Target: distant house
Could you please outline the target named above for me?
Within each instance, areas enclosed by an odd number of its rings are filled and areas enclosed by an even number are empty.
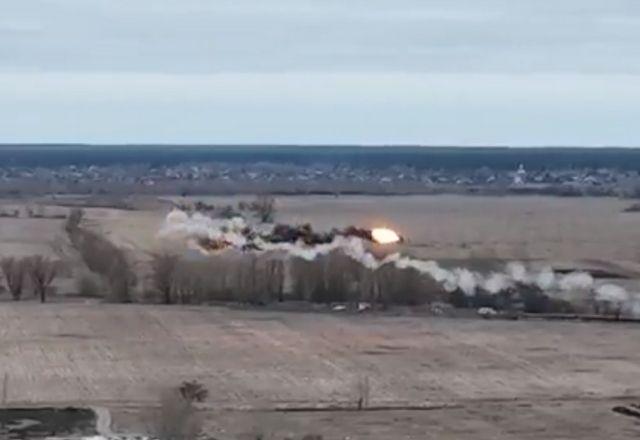
[[[511,182],[515,185],[523,185],[526,181],[526,172],[524,168],[523,164],[520,164],[517,170],[514,174],[513,177],[513,182]]]

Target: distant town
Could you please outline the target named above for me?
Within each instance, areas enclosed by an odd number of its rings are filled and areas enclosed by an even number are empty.
[[[40,194],[166,194],[186,195],[262,193],[287,194],[423,194],[446,193],[477,194],[548,194],[562,196],[601,196],[634,197],[640,195],[640,176],[638,171],[603,168],[529,169],[525,162],[512,169],[494,169],[484,166],[473,169],[428,169],[402,165],[390,165],[386,167],[359,166],[351,164],[320,163],[309,165],[270,162],[242,163],[207,162],[158,165],[138,164],[23,166],[0,166],[0,191],[5,196]]]

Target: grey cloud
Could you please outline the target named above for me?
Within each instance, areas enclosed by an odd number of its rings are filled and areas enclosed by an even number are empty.
[[[0,101],[7,104],[0,109],[0,139],[11,142],[108,142],[331,143],[410,143],[461,145],[637,145],[638,102],[640,98],[640,78],[630,75],[503,75],[395,74],[223,74],[219,75],[79,74],[0,74]]]
[[[0,142],[161,142],[382,143],[550,145],[640,145],[637,128],[640,96],[640,0],[0,0]]]
[[[3,20],[7,23],[31,23],[33,32],[5,32],[0,42],[0,69],[6,71],[101,71],[189,73],[317,71],[406,72],[541,72],[640,73],[640,2],[633,0],[604,1],[600,0],[366,0],[29,0],[3,0]]]

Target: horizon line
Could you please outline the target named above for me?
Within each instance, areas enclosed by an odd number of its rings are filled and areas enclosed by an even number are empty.
[[[120,143],[74,142],[0,142],[0,148],[13,147],[132,147],[174,147],[178,146],[185,147],[210,148],[273,148],[290,148],[294,147],[307,148],[411,148],[438,149],[559,149],[622,149],[627,150],[640,149],[640,145],[636,146],[614,145],[511,145],[494,144],[459,145],[451,144],[402,144],[384,143],[377,144],[335,143],[330,144],[318,143],[191,143],[187,142],[183,143],[148,142]]]

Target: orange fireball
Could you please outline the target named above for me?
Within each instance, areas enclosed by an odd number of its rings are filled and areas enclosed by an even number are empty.
[[[371,232],[372,239],[376,242],[380,244],[388,244],[397,243],[401,241],[400,237],[394,230],[386,228],[373,228]]]

